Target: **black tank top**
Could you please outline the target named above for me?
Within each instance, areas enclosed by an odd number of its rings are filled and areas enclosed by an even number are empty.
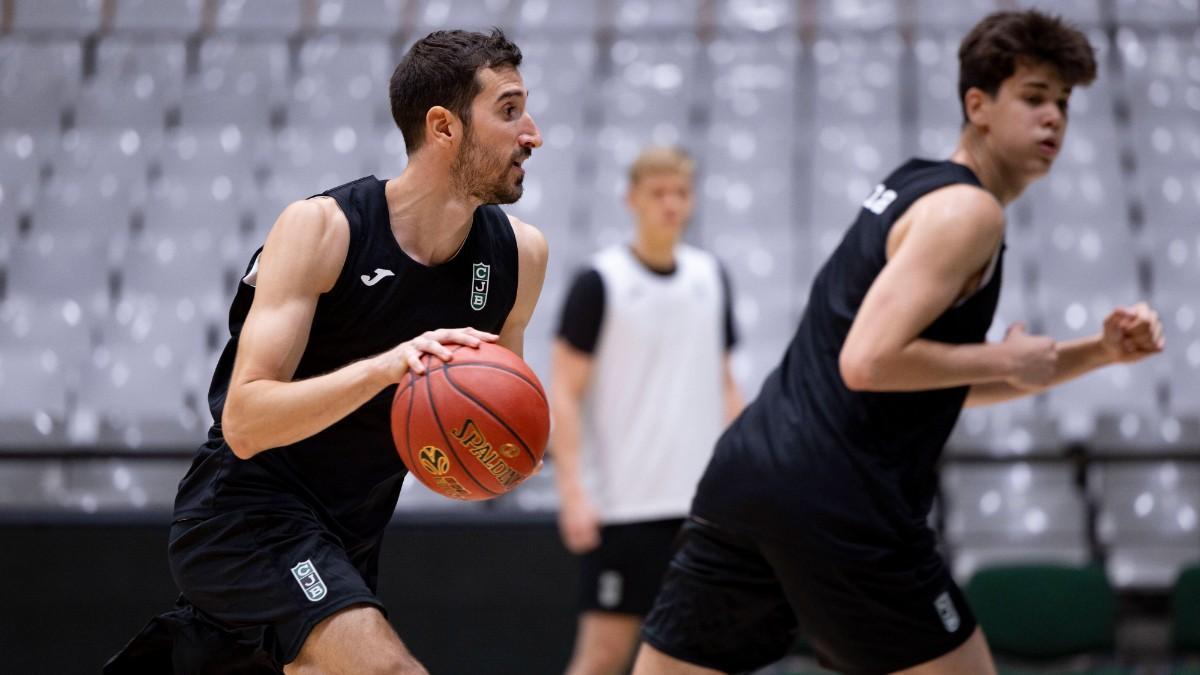
[[[839,371],[839,354],[862,300],[887,261],[886,246],[891,227],[919,197],[956,182],[980,186],[977,177],[963,164],[912,159],[890,175],[865,203],[852,227],[815,278],[806,311],[780,365],[768,376],[759,395],[721,439],[694,503],[695,514],[753,530],[765,522],[764,509],[777,520],[782,515],[803,541],[854,547],[871,540],[880,545],[927,535],[925,521],[937,488],[936,463],[961,410],[968,387],[914,392],[884,393],[851,391],[845,386]],[[980,288],[941,315],[921,334],[922,338],[955,344],[983,342],[1000,295],[1002,246]]]
[[[478,207],[466,241],[451,260],[431,268],[416,262],[401,250],[391,230],[383,180],[369,176],[322,193],[334,199],[348,220],[350,236],[346,262],[333,288],[318,299],[307,344],[294,376],[296,380],[324,374],[356,361],[385,351],[430,329],[468,326],[498,334],[515,302],[518,277],[517,246],[512,226],[500,207],[489,205]],[[223,439],[220,422],[241,330],[256,290],[252,284],[261,247],[248,267],[231,306],[229,324],[231,336],[216,367],[209,393],[210,410],[216,422],[181,483],[175,506],[175,518],[200,517],[236,509],[307,509],[316,514],[339,535],[361,541],[377,537],[392,515],[405,472],[391,439],[389,411],[396,386],[389,386],[350,415],[317,434],[289,446],[271,449],[248,460],[237,459]]]

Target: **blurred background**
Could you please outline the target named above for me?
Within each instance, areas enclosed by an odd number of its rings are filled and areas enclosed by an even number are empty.
[[[0,601],[0,648],[6,672],[90,672],[175,596],[165,563],[165,537],[175,486],[211,422],[205,397],[237,278],[285,204],[364,175],[395,176],[405,165],[403,140],[390,119],[386,82],[411,41],[439,28],[503,27],[522,48],[530,109],[546,141],[529,162],[525,197],[509,211],[543,229],[553,250],[544,292],[526,339],[526,358],[547,381],[549,348],[567,281],[596,247],[627,238],[633,227],[622,203],[625,167],[646,143],[680,144],[698,160],[697,211],[688,238],[718,253],[731,272],[741,335],[735,373],[751,394],[779,358],[804,308],[811,279],[875,184],[907,156],[947,157],[958,136],[957,45],[968,28],[986,13],[1030,3],[996,0],[0,0]],[[1046,0],[1035,5],[1076,20],[1090,35],[1102,65],[1095,85],[1075,92],[1065,150],[1051,174],[1010,207],[1006,283],[991,338],[1017,319],[1059,339],[1094,333],[1111,307],[1149,299],[1167,326],[1168,352],[1135,367],[1113,367],[1035,399],[964,413],[945,456],[941,498],[931,518],[997,652],[1013,672],[1200,672],[1200,237],[1200,2],[1193,0]],[[402,635],[436,673],[553,673],[565,666],[574,628],[574,563],[557,542],[553,465],[513,494],[489,503],[458,504],[407,484],[385,546],[381,592]],[[769,673],[797,673],[816,668],[802,646]]]

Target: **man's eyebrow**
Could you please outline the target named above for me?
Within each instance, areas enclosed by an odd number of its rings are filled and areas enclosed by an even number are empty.
[[[496,100],[498,102],[507,98],[522,97],[528,97],[528,91],[521,89],[509,89],[498,96]]]

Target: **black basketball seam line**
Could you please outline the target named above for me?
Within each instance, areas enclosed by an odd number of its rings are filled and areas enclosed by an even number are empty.
[[[450,378],[449,369],[443,374],[448,383],[461,394],[473,402],[507,430],[512,437],[518,440],[522,447],[529,455],[533,465],[530,471],[530,476],[536,467],[538,461],[522,437],[518,434],[497,414],[475,397],[457,384]]]
[[[512,374],[533,388],[540,398],[548,404],[548,400],[539,385],[520,372],[512,368],[503,365],[484,362],[471,362],[469,363],[447,363],[442,366],[448,370],[451,367],[479,367],[500,370]]]
[[[412,413],[416,396],[415,379],[410,384],[411,393],[409,397],[409,401],[408,408],[405,420],[405,445],[410,461],[410,466],[418,466],[416,457],[413,452],[411,438],[411,425]],[[410,469],[411,474],[416,472]]]
[[[430,408],[435,420],[437,428],[446,444],[449,451],[464,469],[464,473],[482,490],[495,496],[506,494],[503,492],[496,492],[483,485],[473,474],[467,467],[467,463],[462,460],[452,443],[447,435],[436,408],[433,398],[431,384],[427,382],[426,390],[427,390]]]

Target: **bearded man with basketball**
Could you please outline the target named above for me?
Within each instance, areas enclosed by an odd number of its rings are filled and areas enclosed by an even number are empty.
[[[1056,18],[1027,10],[990,15],[973,28],[960,47],[960,97],[965,120],[958,146],[948,161],[910,160],[886,178],[867,199],[852,226],[815,279],[805,314],[782,363],[766,381],[759,396],[723,435],[697,491],[682,542],[645,624],[635,675],[736,672],[753,669],[783,657],[799,629],[824,663],[841,673],[993,674],[995,670],[986,642],[936,547],[936,538],[926,521],[938,483],[935,463],[963,405],[990,404],[1037,392],[1107,364],[1136,361],[1163,349],[1161,324],[1145,304],[1113,310],[1095,337],[1059,343],[1014,325],[1000,343],[984,343],[1000,293],[1005,206],[1049,170],[1065,135],[1070,88],[1095,78],[1094,52],[1083,33]]]
[[[681,242],[693,209],[694,162],[681,149],[652,146],[642,151],[629,169],[626,202],[636,221],[633,241],[598,251],[574,280],[564,302],[552,360],[555,476],[560,496],[559,528],[566,548],[580,556],[579,617],[574,650],[567,675],[600,675],[626,673],[637,644],[639,623],[652,604],[697,483],[720,431],[741,410],[743,399],[730,370],[729,353],[736,341],[730,287],[725,269],[713,254]]]
[[[392,441],[389,414],[394,385],[408,372],[422,373],[424,354],[451,361],[450,345],[474,346],[493,340],[521,355],[524,331],[539,296],[548,254],[542,233],[493,206],[522,196],[523,163],[542,140],[528,112],[519,49],[497,29],[490,34],[438,31],[415,43],[396,68],[390,83],[392,113],[405,138],[409,161],[401,176],[385,181],[370,175],[286,207],[239,285],[230,313],[231,337],[216,368],[209,397],[215,423],[179,488],[169,543],[170,568],[182,593],[176,609],[155,619],[106,668],[106,672],[146,672],[425,673],[390,626],[375,592],[380,544],[406,474]]]

